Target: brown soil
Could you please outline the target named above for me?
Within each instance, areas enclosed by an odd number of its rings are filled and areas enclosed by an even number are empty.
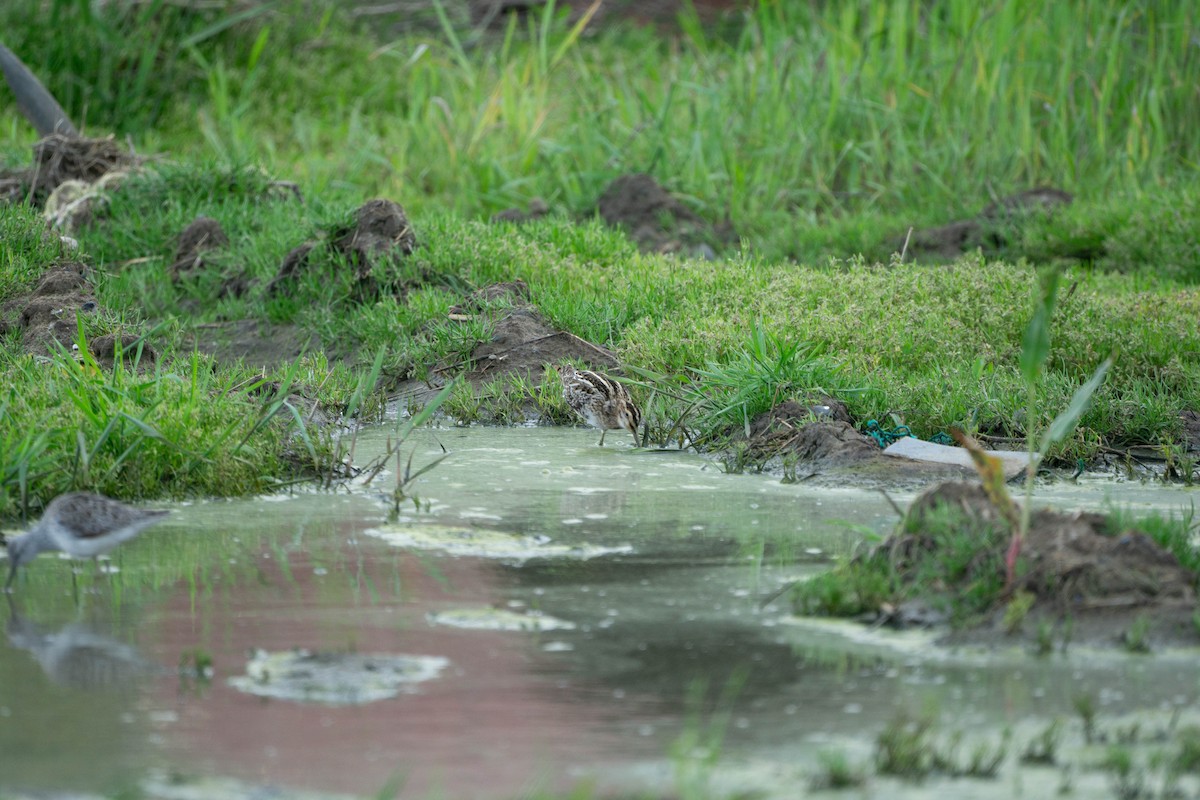
[[[1030,215],[1051,213],[1070,204],[1074,199],[1069,193],[1050,187],[1039,187],[1005,197],[989,205],[974,217],[930,228],[914,230],[910,237],[906,232],[893,242],[893,252],[904,252],[908,260],[950,260],[977,248],[982,248],[986,252],[994,252],[1008,245],[1014,229],[1020,226]]]
[[[517,223],[527,222],[545,217],[549,212],[549,207],[545,201],[536,197],[529,201],[528,211],[518,208],[509,208],[496,213],[492,216],[490,221],[494,223],[512,222]]]
[[[0,336],[15,331],[20,331],[22,347],[31,354],[45,356],[56,350],[55,341],[70,351],[74,343],[78,330],[76,315],[96,313],[98,306],[88,275],[89,269],[80,262],[70,262],[50,268],[30,293],[13,297],[0,304]]]
[[[29,293],[11,298],[0,305],[0,336],[15,331],[20,331],[22,348],[28,353],[39,356],[49,356],[61,346],[69,351],[74,349],[78,331],[77,315],[96,314],[100,309],[90,279],[90,269],[81,262],[67,262],[50,267],[43,275],[36,287]],[[155,349],[139,337],[128,334],[117,336],[109,334],[96,337],[88,341],[88,349],[100,367],[112,368],[119,350],[127,365],[135,362],[142,367],[152,365],[157,358]]]
[[[177,279],[184,274],[200,269],[205,265],[204,253],[229,246],[229,239],[218,221],[205,216],[199,216],[180,233],[174,258],[170,269],[173,276]]]
[[[255,320],[236,320],[197,325],[185,336],[183,346],[189,349],[193,347],[202,353],[212,356],[219,364],[228,365],[240,362],[252,368],[270,369],[290,362],[314,347],[316,343],[309,334],[292,325],[273,325]]]
[[[728,221],[715,225],[705,221],[646,174],[631,174],[618,177],[607,186],[598,201],[597,211],[608,225],[624,229],[643,251],[661,253],[681,253],[692,257],[715,258],[714,244],[726,245],[737,241],[736,235]]]
[[[411,254],[417,248],[417,239],[405,212],[399,204],[386,199],[373,199],[356,210],[354,223],[331,232],[328,245],[342,257],[348,268],[352,270],[357,291],[364,296],[373,296],[388,285],[388,281],[381,279],[377,268],[390,259],[402,258]],[[268,287],[268,296],[287,292],[298,277],[309,266],[311,254],[322,242],[306,242],[289,252],[282,263],[279,271]]]
[[[972,471],[956,465],[930,463],[884,455],[874,441],[855,429],[843,403],[833,398],[821,397],[807,403],[787,401],[752,419],[750,439],[745,441],[753,458],[766,461],[781,459],[793,462],[798,475],[804,480],[820,484],[871,486],[921,485],[931,481],[971,477]]]
[[[476,346],[465,362],[439,364],[433,369],[434,377],[429,382],[407,381],[398,388],[401,397],[411,402],[425,403],[453,377],[460,375],[477,389],[487,382],[516,374],[539,384],[547,365],[576,360],[598,370],[612,371],[619,369],[620,363],[612,352],[568,332],[555,329],[533,305],[527,304],[528,288],[521,280],[484,287],[468,295],[463,302],[450,309],[451,318],[463,319],[480,313],[494,316],[491,339]],[[502,299],[512,300],[513,306],[489,309],[486,304]]]
[[[88,348],[99,366],[106,368],[113,368],[118,352],[126,364],[136,361],[139,366],[147,366],[157,360],[157,351],[141,337],[130,334],[120,335],[106,334],[88,341]]]
[[[34,202],[40,206],[54,189],[64,182],[71,180],[93,183],[109,172],[127,169],[140,163],[140,159],[120,145],[112,138],[90,138],[51,134],[33,145],[33,167],[0,173],[0,198],[6,198],[12,202],[21,202],[31,195]]]
[[[1139,615],[1147,615],[1154,640],[1195,643],[1197,634],[1190,617],[1196,608],[1196,576],[1180,564],[1176,557],[1143,532],[1132,528],[1111,536],[1106,515],[1090,512],[1064,513],[1044,508],[1033,513],[1020,555],[1027,566],[1013,590],[1031,593],[1035,598],[1034,612],[1024,626],[1023,634],[1031,639],[1038,620],[1072,620],[1076,640],[1112,644]],[[920,522],[934,507],[951,506],[976,522],[1002,524],[1002,516],[978,483],[954,482],[932,487],[915,500],[908,511],[909,520]],[[903,574],[906,565],[928,553],[931,542],[918,533],[894,537],[880,546],[890,553],[897,570]],[[970,631],[954,633],[951,640],[993,642],[1008,638],[1001,625],[1004,609],[999,609],[989,623]]]

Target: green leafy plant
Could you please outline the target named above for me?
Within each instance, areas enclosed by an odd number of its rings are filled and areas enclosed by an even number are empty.
[[[1020,370],[1026,389],[1026,440],[1030,463],[1026,470],[1025,485],[1025,501],[1022,508],[1019,527],[1014,532],[1006,558],[1006,584],[1011,586],[1015,577],[1016,560],[1023,540],[1028,533],[1032,504],[1033,488],[1037,467],[1052,445],[1066,438],[1074,429],[1113,363],[1113,356],[1108,357],[1075,393],[1066,409],[1059,414],[1042,434],[1040,442],[1035,448],[1034,420],[1038,407],[1038,392],[1044,366],[1051,352],[1051,321],[1054,311],[1060,276],[1057,269],[1047,269],[1042,272],[1039,289],[1032,316],[1025,330],[1019,361]]]
[[[810,342],[784,340],[765,331],[760,322],[754,322],[745,346],[730,360],[724,363],[711,362],[705,367],[694,370],[700,381],[684,398],[699,405],[704,429],[718,430],[736,426],[742,428],[747,437],[750,432],[750,420],[784,400],[807,394],[829,394],[849,391],[834,387],[831,382],[837,380],[841,367],[824,357],[820,347]]]
[[[384,452],[371,463],[363,467],[361,472],[364,476],[364,485],[369,485],[386,467],[394,457],[395,463],[394,470],[395,484],[391,492],[392,516],[398,515],[400,506],[406,499],[411,500],[416,508],[420,508],[419,499],[408,491],[413,481],[433,469],[450,455],[443,447],[443,453],[432,460],[414,470],[413,463],[415,448],[409,452],[407,462],[402,457],[402,448],[416,428],[426,423],[454,391],[456,381],[452,381],[440,390],[432,400],[415,414],[405,419],[397,418],[394,434],[388,437]]]

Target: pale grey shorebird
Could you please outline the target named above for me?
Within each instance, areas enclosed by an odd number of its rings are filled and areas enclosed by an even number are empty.
[[[563,398],[571,409],[582,417],[588,424],[601,430],[599,445],[603,447],[606,431],[621,429],[630,431],[634,440],[634,447],[638,446],[638,428],[641,423],[641,414],[625,386],[608,376],[589,370],[580,370],[570,365],[558,365],[557,369],[563,383]]]
[[[76,559],[96,559],[161,520],[171,512],[164,510],[136,508],[98,494],[81,492],[58,495],[46,508],[41,518],[30,530],[7,541],[10,572],[5,589],[11,587],[19,567],[31,561],[43,551],[61,551]]]

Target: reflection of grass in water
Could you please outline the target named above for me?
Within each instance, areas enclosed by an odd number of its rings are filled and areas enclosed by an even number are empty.
[[[347,543],[339,520],[313,504],[315,497],[301,497],[294,500],[271,502],[272,514],[246,513],[220,503],[180,507],[168,520],[110,554],[116,573],[94,576],[90,563],[80,564],[78,579],[82,607],[98,604],[118,612],[124,604],[142,605],[182,594],[194,610],[202,609],[230,590],[254,590],[269,586],[288,593],[298,593],[313,569],[321,575],[313,583],[321,602],[377,603],[402,591],[400,569],[406,555],[386,550],[365,564],[361,545]],[[45,554],[21,574],[16,596],[22,610],[39,617],[48,612],[65,613],[75,608],[68,571],[74,564]],[[238,500],[239,505],[258,501]]]
[[[671,746],[669,751],[675,767],[676,790],[682,798],[699,800],[711,796],[708,781],[721,756],[725,737],[734,713],[735,702],[751,673],[747,668],[739,667],[732,672],[715,698],[708,700],[708,682],[703,679],[694,680],[689,687],[685,702],[686,714],[683,730]]]
[[[125,603],[140,603],[163,595],[183,584],[194,605],[212,596],[216,586],[253,585],[261,581],[261,569],[255,557],[261,550],[279,548],[279,533],[267,532],[259,540],[245,530],[229,530],[220,525],[208,530],[197,530],[186,522],[187,508],[182,508],[165,523],[113,551],[108,562],[115,568],[114,572],[95,575],[90,564],[43,556],[22,573],[18,591],[22,609],[33,613],[74,608],[75,602],[70,591],[63,592],[61,587],[71,588],[67,570],[78,568],[78,582],[83,602],[110,605],[116,612]]]
[[[933,712],[927,711],[919,715],[900,713],[885,727],[876,740],[876,767],[881,775],[889,775],[910,779],[920,779],[935,773],[954,777],[995,778],[1007,755],[1011,735],[1007,729],[996,743],[981,741],[975,743],[967,755],[960,758],[958,750],[963,740],[962,732],[953,732],[946,736],[938,737],[937,717]]]

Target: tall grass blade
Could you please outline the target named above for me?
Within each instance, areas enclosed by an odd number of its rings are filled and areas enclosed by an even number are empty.
[[[1043,435],[1038,453],[1039,459],[1043,457],[1052,445],[1065,439],[1072,431],[1087,408],[1093,395],[1103,382],[1107,373],[1114,363],[1114,359],[1111,355],[1098,367],[1089,380],[1076,391],[1068,407],[1056,417]]]

